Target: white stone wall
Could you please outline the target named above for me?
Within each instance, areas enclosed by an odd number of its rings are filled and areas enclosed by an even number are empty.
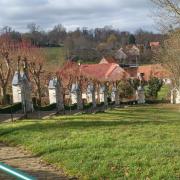
[[[21,92],[21,88],[18,84],[17,86],[12,86],[13,99],[13,103],[18,103],[22,102]]]
[[[111,101],[114,102],[115,102],[116,98],[116,92],[114,90],[111,94]]]
[[[162,80],[164,81],[163,82],[167,85],[168,85],[172,84],[171,79],[166,78]]]
[[[56,103],[56,90],[54,89],[49,89],[49,100],[50,104],[52,104]]]
[[[87,103],[92,103],[92,93],[87,93]]]
[[[77,102],[77,94],[75,93],[71,93],[71,100],[72,104],[76,104]]]
[[[176,89],[175,89],[171,91],[171,103],[174,104],[180,104],[180,91],[179,91]]]
[[[100,93],[99,97],[100,95],[100,103],[104,102],[104,93]]]

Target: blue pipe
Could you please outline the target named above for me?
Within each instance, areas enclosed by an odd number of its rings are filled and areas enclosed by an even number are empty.
[[[1,162],[0,163],[0,170],[1,170],[10,175],[16,178],[18,178],[18,180],[37,180],[37,178],[30,176],[25,173],[21,171],[11,167]]]

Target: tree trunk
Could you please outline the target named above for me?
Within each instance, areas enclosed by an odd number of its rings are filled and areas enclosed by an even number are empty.
[[[93,85],[92,98],[93,108],[96,108],[97,107],[96,100],[96,93],[95,86]]]
[[[81,92],[80,87],[77,91],[77,106],[78,110],[83,110],[83,106],[82,95],[82,90]]]
[[[38,106],[41,106],[42,104],[41,89],[41,87],[39,86],[37,91],[38,93]]]
[[[104,105],[107,106],[108,106],[108,88],[106,84],[105,83],[104,96]]]
[[[97,100],[99,104],[100,102],[100,85],[98,83],[97,88]]]
[[[1,90],[1,96],[3,97],[2,100],[3,105],[6,105],[8,103],[7,100],[7,88],[6,87],[2,87]]]
[[[120,100],[119,93],[118,89],[116,89],[115,94],[115,105],[118,105],[116,106],[120,105]]]

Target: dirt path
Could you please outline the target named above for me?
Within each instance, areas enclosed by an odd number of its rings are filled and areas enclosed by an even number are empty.
[[[75,178],[69,178],[64,175],[63,171],[57,170],[53,167],[49,165],[44,164],[41,160],[37,157],[32,156],[28,153],[21,149],[20,148],[7,146],[1,143],[0,144],[0,161],[25,172],[32,176],[36,177],[39,180],[58,180],[77,179]],[[13,179],[13,178],[0,171],[0,180],[9,180]]]

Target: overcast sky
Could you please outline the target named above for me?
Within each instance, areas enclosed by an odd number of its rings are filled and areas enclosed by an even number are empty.
[[[6,26],[10,26],[20,31],[27,31],[27,24],[32,22],[40,25],[43,29],[47,30],[51,29],[54,25],[59,24],[63,24],[68,30],[72,30],[78,27],[86,27],[90,28],[99,27],[103,27],[106,25],[110,25],[121,30],[134,31],[140,28],[155,31],[153,20],[151,18],[151,13],[152,5],[149,0],[0,0],[0,27]]]

